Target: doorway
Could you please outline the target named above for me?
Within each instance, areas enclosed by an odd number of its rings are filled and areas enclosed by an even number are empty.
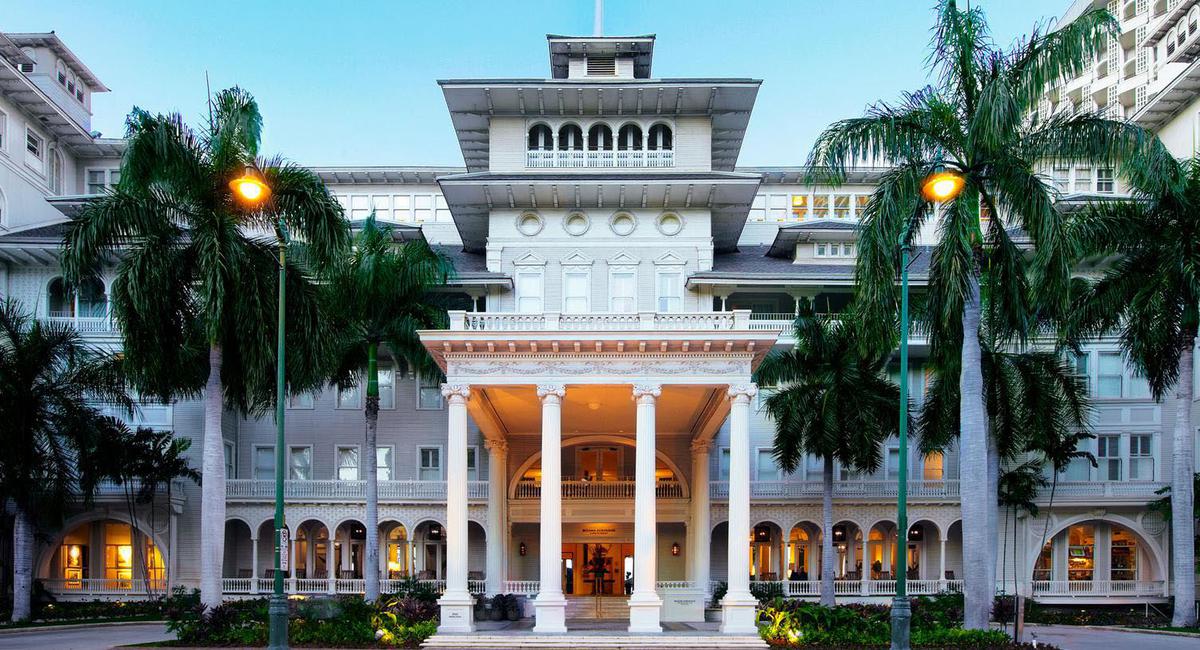
[[[615,445],[609,446],[581,446],[577,451],[577,465],[579,472],[579,478],[586,481],[615,481],[620,480],[622,461],[622,447]]]
[[[567,543],[562,546],[562,574],[565,593],[583,596],[628,596],[632,588],[634,566],[633,561],[633,544],[622,542],[604,543]]]

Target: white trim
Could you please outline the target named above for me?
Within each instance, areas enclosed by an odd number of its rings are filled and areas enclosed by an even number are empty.
[[[514,224],[515,228],[518,233],[527,237],[533,237],[539,234],[544,230],[545,224],[545,220],[538,212],[531,210],[524,210],[516,216]],[[537,227],[531,232],[525,230],[522,226],[527,217],[533,217],[536,221]]]
[[[311,410],[315,409],[316,393],[310,392],[304,392],[300,393],[289,393],[285,405],[286,410]],[[311,401],[307,406],[300,404],[298,405],[295,399],[304,397],[308,397]]]
[[[116,167],[85,167],[83,177],[83,194],[91,196],[94,195],[90,190],[90,186],[89,177],[92,172],[103,172],[103,184],[106,189],[110,189],[116,184],[113,179],[114,174],[119,176],[120,168]]]
[[[468,461],[467,474],[468,480],[471,481],[479,480],[479,476],[481,475],[481,460],[479,452],[479,447],[476,445],[469,445],[467,449],[468,454],[467,459],[470,460],[473,454],[475,462],[475,467],[472,469]],[[474,476],[471,475],[472,471],[474,472]]]
[[[659,214],[655,221],[656,228],[660,234],[669,237],[673,237],[682,233],[686,225],[685,219],[678,211],[672,210],[666,210]],[[673,232],[669,232],[663,227],[663,223],[666,218],[672,216],[678,220],[679,228]]]
[[[361,446],[357,444],[351,444],[335,443],[334,447],[333,480],[361,480],[362,476],[362,465],[363,463],[361,450]],[[351,479],[342,479],[340,475],[341,466],[340,465],[340,451],[344,449],[350,449],[351,447],[357,451],[357,459],[356,476]]]
[[[613,313],[629,312],[630,313],[637,312],[639,308],[638,284],[639,278],[639,269],[637,263],[618,263],[610,262],[608,273],[608,310]],[[633,310],[618,309],[614,302],[617,298],[614,292],[616,284],[613,276],[618,273],[624,274],[628,273],[632,274],[632,296],[622,296],[622,298],[631,298],[633,302]]]
[[[395,410],[396,406],[396,391],[397,371],[395,367],[390,365],[379,365],[376,372],[381,372],[386,371],[391,373],[391,382],[389,387],[391,398],[391,406],[385,406],[383,399],[384,392],[382,384],[380,386],[380,393],[379,397],[380,401],[380,410]]]
[[[334,406],[335,410],[359,410],[363,408],[363,395],[365,383],[360,376],[358,383],[353,388],[357,395],[357,403],[353,406],[341,404],[341,396],[344,389],[334,383],[335,392],[335,396]]]
[[[772,459],[771,462],[775,477],[764,479],[761,473],[763,469],[761,462],[763,452],[772,453],[773,447],[754,447],[754,469],[753,480],[757,481],[768,480],[774,481],[783,480],[786,475],[782,468]]]
[[[570,236],[577,237],[584,235],[590,230],[591,221],[589,216],[584,210],[571,210],[565,214],[561,222],[563,230]],[[572,232],[568,226],[568,222],[575,216],[581,216],[585,222],[582,230],[578,232]]]
[[[636,232],[638,225],[638,219],[636,214],[628,210],[622,209],[611,214],[608,221],[610,230],[619,237],[626,237]],[[616,222],[618,218],[624,216],[628,216],[631,221],[632,226],[628,232],[620,232],[616,227]]]
[[[440,481],[444,480],[445,472],[445,458],[444,447],[440,445],[417,445],[416,450],[416,463],[414,464],[416,469],[416,480]],[[422,454],[423,450],[436,450],[438,461],[438,474],[437,478],[428,479],[422,478]]]
[[[236,478],[237,472],[237,446],[235,442],[228,440],[223,440],[223,450],[225,455],[224,462],[225,460],[226,478]]]
[[[591,298],[592,284],[591,261],[584,262],[564,260],[561,264],[561,313],[586,314],[592,312],[592,302]],[[584,290],[582,296],[568,296],[568,276],[576,276],[581,274],[584,279]],[[568,298],[578,299],[582,298],[584,302],[582,309],[568,309]]]
[[[544,266],[532,265],[525,265],[516,267],[513,275],[514,291],[514,313],[544,313],[546,301],[545,273]],[[535,293],[530,290],[529,295],[525,295],[522,286],[522,276],[536,278],[539,290]],[[538,304],[525,309],[521,308],[524,299],[532,300],[536,298]]]

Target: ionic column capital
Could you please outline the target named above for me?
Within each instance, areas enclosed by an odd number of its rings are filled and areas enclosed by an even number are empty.
[[[758,390],[757,386],[753,383],[748,383],[744,384],[733,384],[729,385],[727,393],[729,398],[735,403],[748,404],[751,399],[757,394]]]
[[[506,453],[509,446],[506,440],[502,439],[484,439],[484,447],[490,451],[494,451],[498,453]]]
[[[565,386],[560,384],[541,384],[536,387],[536,392],[538,397],[543,403],[556,404],[560,404],[565,395]]]
[[[448,399],[452,403],[462,403],[467,401],[470,396],[470,386],[466,384],[453,384],[443,383],[441,387],[441,392],[442,396]]]
[[[654,404],[656,399],[661,395],[662,390],[661,385],[655,384],[635,384],[632,389],[632,399],[639,404]]]
[[[712,445],[712,440],[693,440],[690,444],[690,450],[693,455],[709,455]]]

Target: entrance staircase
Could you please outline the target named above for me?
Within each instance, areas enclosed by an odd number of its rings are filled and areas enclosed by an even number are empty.
[[[568,596],[565,614],[568,621],[586,619],[620,620],[629,621],[629,611],[628,598],[621,596]]]
[[[769,646],[758,636],[735,636],[704,632],[673,633],[665,632],[660,635],[633,635],[622,632],[569,631],[564,635],[551,635],[516,632],[484,633],[472,635],[434,635],[420,646],[427,649],[503,650],[557,649],[572,650],[657,650],[686,648],[690,650],[740,650],[745,649],[766,650]]]

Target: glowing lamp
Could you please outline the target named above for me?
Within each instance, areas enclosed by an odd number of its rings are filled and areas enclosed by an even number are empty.
[[[676,542],[674,542],[671,547],[671,556],[679,556],[681,551],[680,545]]]
[[[960,194],[965,184],[965,179],[957,172],[944,171],[930,175],[923,184],[922,189],[923,198],[931,202],[940,203],[952,200]]]
[[[519,545],[519,555],[523,557],[527,555],[528,549],[526,543],[522,541]]]
[[[238,199],[249,204],[259,204],[270,195],[271,190],[254,167],[247,166],[242,175],[230,181],[229,186],[231,190]]]
[[[121,566],[127,566],[131,564],[132,558],[132,546],[123,545],[118,547],[118,551],[119,561]]]

